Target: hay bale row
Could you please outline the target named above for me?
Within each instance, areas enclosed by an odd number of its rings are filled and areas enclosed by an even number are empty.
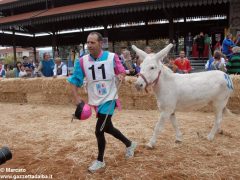
[[[71,92],[71,88],[70,84],[66,82],[66,78],[41,78],[23,79],[17,78],[19,79],[0,79],[0,102],[15,102],[20,103],[43,104],[73,104],[73,98]],[[121,100],[123,109],[127,109],[148,110],[152,109],[153,110],[157,109],[157,104],[154,96],[152,92],[148,93],[148,94],[143,91],[141,92],[137,92],[133,84],[136,78],[132,77],[127,77],[125,82],[122,85],[119,91],[119,95]],[[230,99],[227,107],[233,111],[239,111],[240,107],[240,76],[232,76],[234,87],[234,91],[233,95]],[[80,96],[85,100],[87,99],[87,94],[82,87],[79,91]],[[208,111],[212,108],[206,107],[200,110],[203,111]]]

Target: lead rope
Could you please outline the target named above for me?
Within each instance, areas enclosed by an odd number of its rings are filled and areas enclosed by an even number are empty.
[[[122,83],[122,80],[119,80],[119,84],[118,85],[117,90],[109,106],[107,114],[103,123],[100,129],[100,132],[102,132],[105,126],[107,118],[108,118],[111,108],[115,98],[118,93],[119,90]]]

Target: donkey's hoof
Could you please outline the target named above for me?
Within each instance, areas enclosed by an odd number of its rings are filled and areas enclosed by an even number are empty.
[[[146,148],[149,149],[153,149],[154,147],[150,142],[146,144]]]
[[[207,137],[208,141],[213,141],[214,137],[215,136],[209,135]]]
[[[179,144],[182,143],[182,140],[175,140],[175,143]]]

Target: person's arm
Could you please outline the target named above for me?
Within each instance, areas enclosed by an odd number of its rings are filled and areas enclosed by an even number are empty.
[[[79,59],[76,59],[75,63],[74,68],[73,74],[68,78],[67,79],[67,80],[71,85],[73,96],[77,105],[78,104],[81,102],[81,99],[77,92],[77,89],[83,85],[84,74],[82,69],[80,65]]]
[[[125,69],[122,64],[118,56],[118,55],[115,54],[114,59],[114,70],[116,75],[118,76],[119,80],[124,80],[126,74]]]
[[[187,73],[190,73],[192,69],[191,64],[190,66],[190,62],[191,61],[187,60]]]
[[[81,99],[78,93],[78,87],[72,84],[71,85],[72,93],[75,100],[75,104],[78,105],[80,103],[81,103],[82,100]]]
[[[57,76],[57,64],[54,65],[53,74],[55,76]]]

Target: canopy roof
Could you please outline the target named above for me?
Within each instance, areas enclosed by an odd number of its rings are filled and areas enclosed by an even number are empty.
[[[154,22],[171,18],[176,19],[185,18],[191,18],[217,16],[228,16],[229,12],[229,0],[157,0],[112,0],[84,1],[80,3],[76,0],[23,0],[17,1],[5,0],[0,2],[0,11],[7,16],[0,18],[0,29],[5,30],[12,30],[14,27],[15,31],[33,34],[44,32],[58,32],[63,30],[76,29],[82,29],[88,27],[111,26],[111,29],[105,30],[111,34],[112,34],[112,40],[117,39],[116,34],[123,36],[121,33],[128,32],[125,36],[129,38],[134,37],[137,39],[136,34],[144,35],[142,39],[147,38],[149,39],[157,37],[168,37],[168,25],[150,25]],[[147,28],[142,26],[138,27],[130,27],[115,28],[120,24],[125,24],[127,23],[143,23],[148,24],[148,32],[144,32]],[[84,32],[82,33],[76,33],[68,36],[72,38],[80,38],[78,37],[87,33]],[[228,25],[225,19],[218,23],[223,27]],[[195,28],[190,27],[191,24],[185,23],[189,25],[182,31],[188,31]],[[178,22],[174,24],[174,29],[181,29]],[[204,29],[207,24],[212,24],[212,21],[207,21],[202,26]],[[158,32],[153,32],[156,26],[158,26],[159,30]],[[58,35],[58,39],[59,39],[68,35]],[[14,15],[10,15],[9,11],[13,11]],[[0,37],[6,41],[7,39],[1,36]],[[196,22],[193,24],[200,24]],[[161,31],[163,28],[165,32]],[[18,36],[14,37],[18,39]]]

